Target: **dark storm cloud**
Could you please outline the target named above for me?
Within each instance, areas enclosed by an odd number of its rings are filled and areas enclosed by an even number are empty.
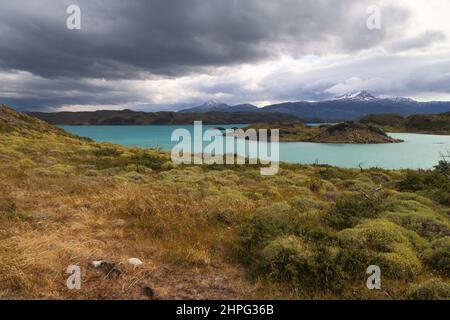
[[[413,94],[419,92],[448,92],[446,75],[440,76],[442,70],[450,70],[445,57],[434,58],[446,64],[436,67],[419,56],[404,60],[404,53],[418,49],[426,50],[432,45],[446,41],[444,33],[426,28],[419,33],[411,32],[414,14],[399,2],[378,0],[91,0],[0,0],[0,103],[7,103],[22,110],[54,110],[62,107],[69,108],[80,105],[89,108],[130,107],[149,110],[180,109],[198,104],[207,99],[223,99],[229,103],[256,102],[328,98],[340,90],[359,88],[372,90],[376,93]],[[380,4],[382,19],[382,30],[371,31],[366,28],[367,7]],[[82,15],[81,30],[66,29],[67,7],[73,4],[80,5]],[[293,63],[273,68],[270,64],[286,60],[302,60],[306,54],[319,60],[313,69]],[[242,71],[245,65],[256,66],[256,70],[250,68],[250,77]],[[369,56],[380,48],[384,54]],[[343,55],[343,60],[326,60]],[[268,69],[260,73],[259,64]]]
[[[151,0],[106,1],[92,0],[65,1],[45,0],[13,0],[0,3],[0,68],[23,70],[45,77],[141,78],[153,74],[178,75],[188,72],[199,72],[204,67],[229,65],[245,62],[252,62],[282,54],[299,55],[310,53],[325,54],[339,52],[350,52],[375,46],[387,38],[389,29],[395,29],[408,19],[408,11],[395,7],[388,7],[383,13],[384,28],[376,33],[366,29],[366,9],[370,2],[358,0],[346,1],[344,6],[343,1],[291,0],[274,1],[250,0]],[[78,31],[68,30],[66,26],[66,7],[73,3],[79,5],[82,13],[82,29]]]

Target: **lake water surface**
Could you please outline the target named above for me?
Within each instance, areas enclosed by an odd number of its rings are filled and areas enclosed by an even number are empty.
[[[413,168],[432,168],[441,158],[442,154],[450,153],[450,136],[401,133],[389,133],[392,137],[402,139],[405,143],[387,144],[329,144],[298,142],[280,142],[280,161],[305,164],[314,163],[326,164],[343,167],[356,167],[360,164],[364,167],[380,167],[388,169]],[[69,132],[98,141],[115,143],[127,146],[158,148],[169,151],[177,142],[171,142],[171,133],[178,128],[186,128],[193,134],[193,125],[131,125],[67,126],[59,126]],[[223,128],[244,127],[241,123],[234,125],[204,125],[203,129],[222,127]]]

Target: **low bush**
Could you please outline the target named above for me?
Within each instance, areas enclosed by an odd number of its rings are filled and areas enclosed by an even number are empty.
[[[367,267],[370,263],[380,266],[385,276],[394,279],[406,279],[419,275],[422,269],[422,265],[415,252],[413,243],[409,240],[409,232],[403,228],[389,221],[381,219],[367,221],[353,228],[343,230],[338,234],[342,241],[342,248],[352,248],[352,252],[357,254],[358,258],[368,259],[363,264]],[[355,260],[350,254],[349,258]]]
[[[331,226],[338,229],[342,229],[351,227],[357,224],[361,219],[366,218],[373,218],[378,216],[382,210],[381,202],[377,199],[370,199],[363,197],[346,197],[337,200],[332,208],[329,213],[329,217],[328,221]]]
[[[292,235],[287,236],[280,236],[269,243],[262,251],[261,264],[261,270],[272,279],[279,282],[288,283],[292,286],[304,291],[327,290],[335,292],[342,288],[341,275],[341,271],[339,267],[335,262],[336,251],[326,247],[306,242],[302,239]]]
[[[400,191],[417,191],[425,194],[443,205],[450,205],[450,185],[449,172],[445,169],[446,165],[440,163],[435,170],[420,170],[416,171],[412,170],[408,170],[405,176],[396,184]]]
[[[341,180],[353,179],[358,175],[358,171],[354,170],[345,169],[337,167],[326,166],[318,172],[318,176],[323,179],[329,180],[334,179],[343,179]]]
[[[103,147],[93,151],[96,156],[101,157],[116,157],[121,155],[122,153],[121,151],[114,148],[104,147]]]
[[[434,168],[436,171],[448,174],[449,172],[450,174],[450,154],[448,155],[443,157]]]
[[[413,285],[407,292],[407,297],[411,299],[418,300],[432,300],[443,299],[447,300],[450,299],[450,283],[441,280],[436,278],[434,278],[417,285]]]
[[[432,242],[430,249],[426,250],[424,255],[426,263],[432,268],[440,273],[445,276],[450,277],[450,237],[443,237]]]
[[[427,239],[432,240],[439,237],[450,235],[450,225],[443,215],[436,209],[430,206],[429,202],[426,206],[423,201],[419,202],[415,200],[398,200],[402,197],[396,196],[395,198],[389,199],[385,202],[383,216],[407,229],[412,230],[419,234],[421,236]]]
[[[138,153],[140,154],[133,155],[132,160],[135,164],[139,166],[143,166],[155,170],[168,170],[172,168],[172,167],[166,164],[168,160],[164,157],[153,155],[146,153]]]
[[[328,184],[330,183],[325,180],[319,179],[313,179],[308,182],[309,189],[313,192],[317,193],[323,190],[323,187],[326,181]]]
[[[253,218],[242,228],[239,243],[240,249],[238,254],[245,263],[251,264],[260,258],[260,250],[266,246],[268,242],[277,237],[282,235],[294,233],[294,229],[295,227],[292,220],[288,214],[290,207],[284,203],[276,203],[272,205],[258,209]]]
[[[313,209],[319,209],[317,210],[323,209],[327,207],[327,203],[323,201],[315,199],[310,196],[297,196],[290,200],[289,199],[289,203],[292,207],[297,209],[301,211],[307,211]]]

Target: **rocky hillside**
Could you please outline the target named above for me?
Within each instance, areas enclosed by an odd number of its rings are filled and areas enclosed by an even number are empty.
[[[5,105],[0,105],[0,132],[4,133],[16,131],[27,130],[48,131],[54,128],[45,122],[24,114],[17,112],[11,108],[10,108]]]
[[[360,123],[352,122],[345,122],[335,125],[322,127],[319,134],[313,137],[310,141],[314,142],[329,143],[343,143],[364,144],[387,143],[393,143],[402,142],[402,140],[392,138],[386,134],[383,130],[376,127]]]
[[[323,125],[316,127],[308,126],[300,122],[291,122],[289,123],[261,124],[255,124],[248,127],[249,128],[262,129],[279,129],[279,135],[280,141],[302,141],[307,142],[330,143],[368,144],[387,143],[403,142],[401,140],[395,139],[389,136],[382,130],[376,127],[360,123],[350,122],[345,122],[334,125]]]

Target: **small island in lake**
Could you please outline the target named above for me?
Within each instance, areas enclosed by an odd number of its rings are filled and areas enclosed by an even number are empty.
[[[264,123],[250,125],[244,129],[254,128],[255,129],[279,129],[279,140],[286,142],[306,142],[329,143],[369,144],[392,143],[404,142],[399,139],[395,139],[386,134],[383,130],[377,127],[365,124],[350,121],[332,125],[309,126],[299,121],[294,122],[288,122],[268,124]]]

